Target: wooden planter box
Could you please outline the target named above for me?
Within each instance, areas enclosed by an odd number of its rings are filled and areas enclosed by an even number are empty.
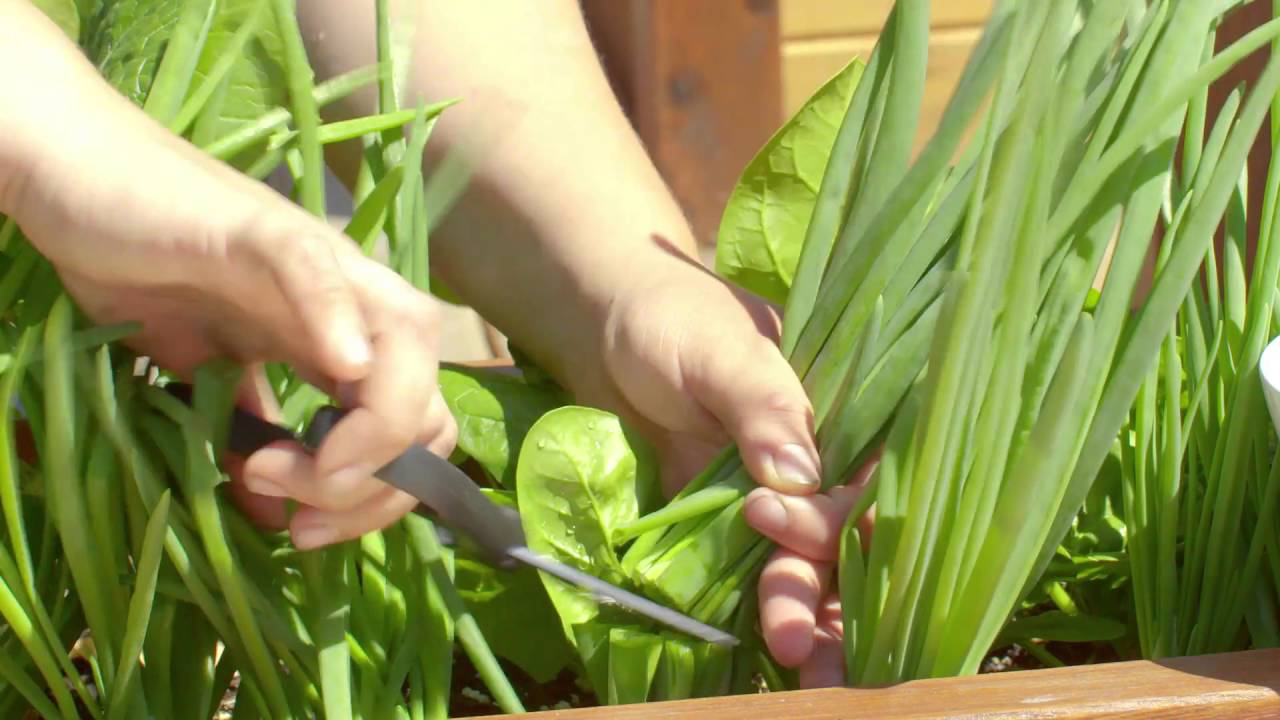
[[[996,718],[1218,718],[1236,720],[1280,718],[1280,650],[1259,650],[1152,662],[1140,661],[918,681],[879,689],[823,689],[648,704],[533,713],[532,717],[571,720],[795,720],[919,720],[949,718],[991,719]]]

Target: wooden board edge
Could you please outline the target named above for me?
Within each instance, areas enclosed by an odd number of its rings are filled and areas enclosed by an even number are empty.
[[[1280,650],[1257,650],[1159,661],[1139,661],[917,681],[889,687],[870,689],[821,689],[637,705],[532,713],[532,718],[574,720],[653,718],[659,720],[774,720],[785,717],[818,720],[981,718],[1043,717],[1048,718],[1183,718],[1192,717],[1242,719],[1280,717]]]

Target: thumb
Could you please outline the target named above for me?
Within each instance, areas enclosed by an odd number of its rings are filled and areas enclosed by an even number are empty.
[[[785,494],[806,495],[818,491],[821,480],[820,460],[813,437],[813,412],[801,383],[776,346],[760,335],[759,340],[741,348],[717,347],[699,362],[693,363],[686,376],[686,386],[700,403],[717,418],[737,444],[745,467],[759,483]]]

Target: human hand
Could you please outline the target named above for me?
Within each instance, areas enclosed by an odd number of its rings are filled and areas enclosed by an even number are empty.
[[[767,488],[757,488],[748,497],[743,510],[747,520],[754,528],[780,545],[767,562],[761,574],[758,591],[762,632],[773,657],[784,666],[798,668],[800,685],[805,688],[841,686],[844,682],[843,627],[842,610],[836,584],[841,532],[852,507],[857,503],[874,468],[874,460],[863,467],[848,484],[832,488],[824,493],[801,497],[783,495]],[[865,544],[871,533],[872,512],[857,520]]]
[[[296,545],[304,549],[354,537],[392,523],[416,505],[415,499],[374,479],[371,473],[417,441],[444,455],[451,449],[456,429],[437,390],[437,312],[432,301],[388,269],[362,255],[353,242],[258,183],[213,160],[159,126],[109,87],[51,25],[7,6],[39,41],[29,48],[37,80],[0,80],[0,99],[15,94],[27,102],[8,103],[0,157],[0,211],[15,219],[34,247],[52,262],[69,293],[88,316],[100,323],[135,322],[142,325],[130,344],[163,367],[183,375],[213,357],[229,357],[249,366],[281,360],[352,409],[313,457],[296,445],[276,445],[259,451],[243,463],[244,485],[235,492],[256,520],[283,523],[285,496],[305,505],[288,522]],[[241,401],[263,415],[272,416],[270,389],[250,382]]]
[[[731,287],[691,262],[669,255],[664,259],[631,262],[606,315],[602,373],[582,364],[567,374],[570,388],[581,400],[609,407],[646,432],[662,454],[667,488],[696,474],[728,440],[736,442],[746,468],[763,485],[749,495],[744,510],[747,522],[780,546],[764,567],[759,584],[760,617],[765,640],[775,658],[785,666],[799,668],[801,684],[810,687],[843,683],[840,606],[831,581],[838,556],[839,536],[846,517],[861,493],[870,465],[847,485],[817,493],[821,474],[814,442],[812,412],[801,384],[777,347],[780,322],[776,311],[762,300]]]

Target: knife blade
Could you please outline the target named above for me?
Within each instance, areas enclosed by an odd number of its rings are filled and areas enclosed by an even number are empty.
[[[533,550],[527,546],[519,514],[515,509],[500,505],[488,498],[468,475],[447,460],[415,444],[374,474],[380,480],[411,495],[445,521],[448,526],[466,536],[482,550],[491,565],[508,570],[522,563],[589,592],[599,601],[609,602],[694,637],[725,647],[737,646],[738,640],[728,633]],[[340,408],[329,406],[319,408],[303,436],[238,408],[234,409],[228,439],[228,450],[245,457],[274,442],[285,441],[298,442],[313,453],[346,413]],[[165,388],[189,403],[190,386],[174,383]]]

